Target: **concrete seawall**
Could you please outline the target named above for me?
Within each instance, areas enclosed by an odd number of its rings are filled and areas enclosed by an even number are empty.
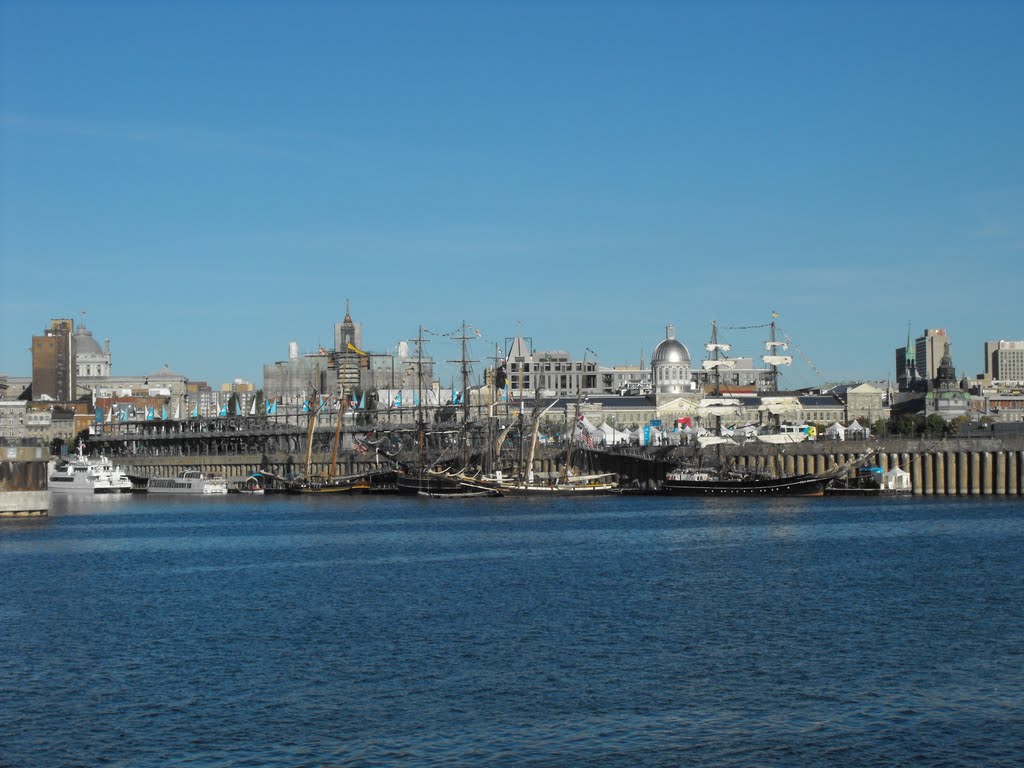
[[[866,459],[864,465],[880,467],[885,472],[897,466],[911,474],[914,495],[1017,496],[1024,494],[1024,441],[1019,445],[1007,441],[968,439],[939,441],[905,440],[802,443],[783,448],[758,443],[732,448],[727,454],[738,468],[760,470],[776,476],[825,472],[839,465]],[[303,473],[304,453],[284,453],[201,456],[155,456],[119,457],[115,461],[137,477],[173,477],[186,468],[195,468],[233,478],[241,478],[253,472],[265,471],[284,477]],[[645,488],[655,488],[664,480],[665,474],[692,452],[692,448],[653,447],[633,448],[579,451],[576,455],[585,457],[586,471],[614,472],[626,483]],[[387,467],[362,453],[344,452],[338,454],[337,474],[345,475],[369,472]],[[547,446],[539,450],[533,466],[535,472],[553,474],[562,470],[565,450]],[[313,452],[312,473],[332,475],[331,453]]]
[[[47,461],[16,461],[2,460],[0,464],[0,517],[42,516],[48,514],[49,504],[49,493],[47,489],[48,465]]]
[[[1024,496],[1024,441],[1009,441],[968,439],[935,441],[894,439],[882,441],[859,441],[804,443],[781,447],[755,443],[732,448],[726,455],[738,468],[762,471],[774,476],[823,473],[850,462],[858,462],[887,471],[897,467],[911,473],[914,495],[967,496]],[[598,462],[602,470],[616,473],[642,487],[653,487],[663,482],[666,471],[692,453],[692,448],[635,448],[599,452]]]

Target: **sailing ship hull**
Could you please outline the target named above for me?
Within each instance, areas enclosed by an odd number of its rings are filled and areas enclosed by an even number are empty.
[[[464,492],[465,488],[459,480],[447,477],[427,474],[401,474],[396,477],[395,483],[399,494],[417,495],[421,493],[429,495],[449,495]]]
[[[666,479],[662,487],[662,492],[669,495],[685,495],[698,496],[702,495],[723,496],[799,496],[814,497],[823,496],[831,477],[815,475],[801,475],[775,479],[697,479],[693,480],[679,479]]]
[[[347,479],[326,479],[315,481],[300,481],[295,483],[288,488],[288,492],[292,494],[317,494],[344,493],[368,490],[368,484],[362,480],[355,481]]]
[[[394,481],[398,494],[417,495],[440,498],[464,495],[469,496],[499,496],[504,495],[502,489],[478,481],[461,478],[430,474],[399,474]]]
[[[512,496],[548,497],[587,496],[602,495],[611,493],[616,489],[614,484],[602,483],[591,485],[557,484],[528,484],[522,485],[510,484],[491,485],[503,495]]]

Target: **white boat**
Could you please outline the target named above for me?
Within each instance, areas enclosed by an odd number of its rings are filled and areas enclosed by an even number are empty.
[[[208,475],[198,470],[184,470],[176,478],[150,478],[147,484],[147,493],[182,494],[202,495],[219,494],[226,494],[228,490],[226,481],[222,477],[214,475]]]
[[[49,489],[55,492],[110,493],[131,492],[132,483],[120,468],[114,466],[109,458],[104,456],[94,457],[85,457],[81,443],[77,454],[66,462],[57,466],[49,476]]]

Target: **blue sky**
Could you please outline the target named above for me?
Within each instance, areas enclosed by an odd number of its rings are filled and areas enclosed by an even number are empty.
[[[697,360],[713,319],[724,327],[766,323],[771,310],[805,356],[828,380],[886,378],[908,328],[946,327],[959,371],[978,373],[985,339],[1024,339],[1024,45],[1024,4],[1007,2],[434,3],[45,2],[0,3],[0,373],[28,375],[30,339],[54,317],[82,317],[98,338],[111,337],[116,374],[148,373],[164,365],[215,385],[239,377],[260,383],[263,364],[285,358],[289,339],[306,351],[329,345],[348,298],[368,349],[385,353],[422,325],[441,333],[466,321],[491,341],[522,333],[540,349],[596,350],[603,364],[634,364],[660,340],[670,321]],[[724,332],[738,353],[759,354],[762,331]],[[798,386],[822,381],[800,354],[783,385]],[[438,339],[430,349],[439,360],[458,357],[455,346]]]

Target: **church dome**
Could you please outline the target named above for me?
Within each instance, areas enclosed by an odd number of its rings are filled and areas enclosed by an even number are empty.
[[[91,331],[87,330],[84,325],[80,325],[74,334],[76,346],[76,355],[104,356],[103,350],[93,337]]]
[[[681,364],[689,367],[691,359],[687,348],[675,338],[674,326],[670,325],[666,329],[666,338],[657,345],[652,354],[651,361],[652,365],[659,364]]]

